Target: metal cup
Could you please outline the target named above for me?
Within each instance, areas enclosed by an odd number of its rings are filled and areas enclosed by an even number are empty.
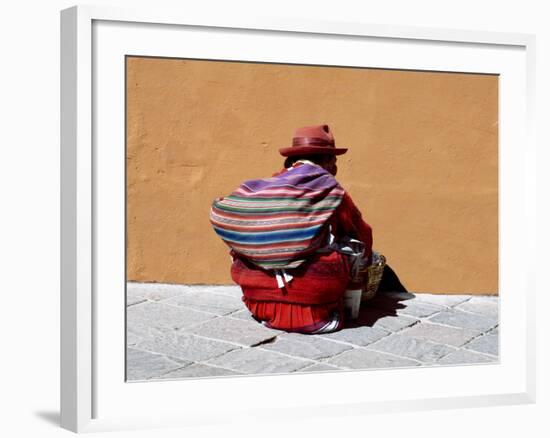
[[[355,319],[358,317],[361,303],[362,289],[349,289],[345,291],[344,298],[344,305],[347,316],[351,319]]]

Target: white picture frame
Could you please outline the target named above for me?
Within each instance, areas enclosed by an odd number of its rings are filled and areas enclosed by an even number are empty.
[[[467,31],[308,20],[291,17],[284,19],[249,17],[242,14],[232,17],[198,16],[191,13],[78,6],[61,12],[61,371],[61,426],[75,432],[204,424],[270,417],[274,409],[283,418],[287,418],[446,408],[531,403],[535,397],[534,289],[530,264],[518,264],[514,255],[518,250],[535,250],[535,147],[533,133],[535,39],[533,35]],[[484,72],[500,75],[499,120],[499,230],[500,360],[499,364],[361,371],[321,374],[235,377],[172,381],[124,382],[124,267],[124,187],[119,184],[124,175],[124,55],[188,57],[211,59],[237,59],[423,70]],[[343,388],[328,404],[320,403],[319,378],[329,387]],[[260,383],[271,399],[257,403],[253,391]],[[521,238],[510,231],[522,224],[524,231]],[[297,392],[290,402],[287,396],[291,390]],[[187,402],[177,395],[185,393]]]

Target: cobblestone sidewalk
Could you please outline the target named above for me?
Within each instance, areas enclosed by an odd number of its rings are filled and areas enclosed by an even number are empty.
[[[498,297],[488,296],[412,294],[408,293],[389,293],[381,295],[363,305],[359,319],[339,332],[321,335],[300,335],[266,328],[252,319],[241,300],[241,292],[239,286],[193,286],[150,283],[127,283],[127,380],[172,379],[255,374],[309,372],[376,368],[488,363],[498,361]]]

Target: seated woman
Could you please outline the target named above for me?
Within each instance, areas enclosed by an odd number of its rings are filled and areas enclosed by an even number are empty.
[[[337,172],[336,156],[345,153],[348,149],[335,147],[334,138],[327,124],[296,129],[292,146],[278,150],[287,159],[282,169],[267,179],[246,181],[228,197],[216,199],[212,206],[210,219],[215,231],[229,245],[233,262],[231,268],[232,279],[243,289],[243,301],[255,319],[272,328],[301,333],[326,333],[341,329],[344,323],[344,293],[352,284],[350,277],[357,265],[368,266],[372,260],[372,229],[365,221],[349,195],[334,178]],[[361,246],[360,257],[347,255],[350,240]]]

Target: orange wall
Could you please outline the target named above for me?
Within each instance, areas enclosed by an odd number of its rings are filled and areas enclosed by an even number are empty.
[[[440,73],[144,58],[127,59],[127,280],[152,282],[230,284],[228,249],[213,231],[208,220],[210,204],[215,197],[228,194],[244,179],[269,176],[283,165],[277,148],[290,145],[295,127],[327,123],[334,132],[337,146],[350,148],[339,160],[338,180],[348,190],[373,229],[375,249],[383,253],[410,292],[497,294],[498,290],[498,76]]]

